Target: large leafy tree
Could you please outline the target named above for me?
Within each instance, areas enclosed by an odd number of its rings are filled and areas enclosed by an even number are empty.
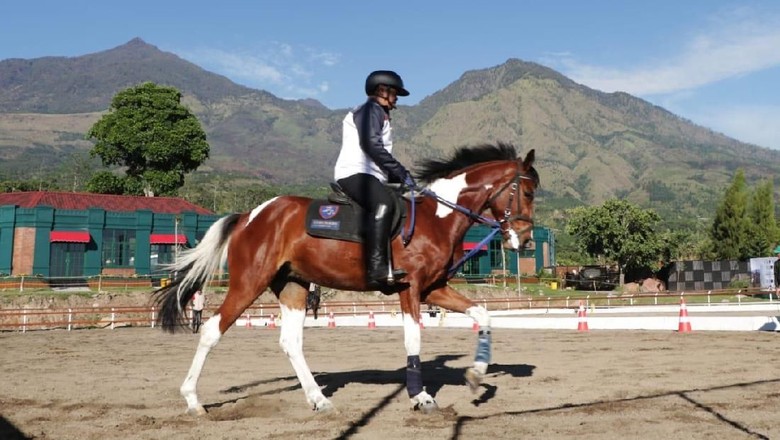
[[[716,259],[745,259],[751,256],[751,251],[748,240],[751,230],[750,221],[747,215],[748,191],[743,169],[738,169],[730,186],[726,191],[724,196],[716,211],[710,232],[712,251]]]
[[[773,196],[774,192],[773,181],[770,179],[756,186],[751,195],[747,208],[748,224],[747,249],[750,256],[757,257],[770,256],[773,249],[777,243],[780,234],[779,233],[774,213],[774,203]]]
[[[660,218],[654,210],[644,210],[624,200],[610,199],[601,206],[591,207],[580,207],[569,210],[569,220],[566,226],[566,232],[572,235],[583,253],[603,260],[609,263],[617,263],[621,270],[647,268],[655,271],[661,252],[661,243],[655,229]]]
[[[100,157],[104,166],[117,166],[125,168],[125,176],[118,180],[109,178],[103,173],[98,173],[88,186],[92,190],[102,190],[115,193],[120,191],[125,194],[174,195],[184,183],[184,176],[198,168],[208,157],[210,149],[204,132],[198,120],[181,102],[181,93],[173,87],[160,86],[153,83],[146,83],[120,91],[113,99],[108,113],[95,123],[86,135],[97,142],[90,155]]]

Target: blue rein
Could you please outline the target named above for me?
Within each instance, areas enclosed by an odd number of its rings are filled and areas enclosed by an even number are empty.
[[[457,261],[453,265],[448,271],[448,279],[453,277],[457,271],[466,261],[472,257],[496,235],[501,229],[501,223],[494,219],[487,218],[468,209],[442,198],[429,189],[425,188],[420,190],[421,195],[432,197],[438,202],[452,209],[464,214],[475,222],[485,224],[491,227],[492,231],[473,248]],[[410,188],[410,202],[411,206],[410,225],[408,232],[405,226],[402,231],[402,237],[404,246],[408,245],[414,232],[415,222],[415,201],[414,188]]]

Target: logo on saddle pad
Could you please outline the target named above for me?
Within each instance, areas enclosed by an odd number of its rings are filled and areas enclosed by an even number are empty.
[[[339,231],[341,228],[341,219],[334,219],[338,214],[340,210],[338,205],[328,204],[323,204],[318,207],[317,212],[320,218],[311,218],[310,222],[308,222],[309,229],[314,231],[318,230],[323,231]]]
[[[325,200],[312,200],[307,210],[305,219],[306,223],[306,232],[310,235],[315,237],[335,239],[357,242],[361,242],[363,238],[362,224],[363,212],[356,204],[340,204]],[[405,209],[403,207],[394,214],[393,236],[399,231]]]
[[[324,205],[319,207],[319,213],[322,219],[328,220],[336,216],[339,210],[339,206],[335,205]]]

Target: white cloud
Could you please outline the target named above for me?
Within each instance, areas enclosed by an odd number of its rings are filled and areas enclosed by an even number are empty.
[[[609,92],[622,91],[636,95],[649,95],[670,93],[690,89],[780,65],[780,19],[776,16],[751,16],[743,11],[735,11],[731,16],[714,18],[713,30],[700,33],[684,44],[681,52],[664,61],[650,60],[643,65],[625,68],[590,65],[578,61],[566,54],[558,60],[567,76],[592,88]]]
[[[545,58],[572,79],[589,87],[607,92],[621,91],[645,98],[681,116],[741,141],[780,150],[780,106],[751,104],[753,97],[743,94],[736,97],[723,96],[719,98],[716,84],[724,80],[745,78],[751,82],[750,74],[780,67],[780,16],[743,8],[731,10],[710,18],[707,30],[695,32],[689,40],[680,44],[681,50],[664,60],[649,59],[637,66],[625,67],[601,66],[579,62],[571,53],[550,54]],[[704,94],[716,98],[708,105],[697,102]],[[775,86],[762,83],[753,85],[757,94],[760,89]],[[728,100],[737,102],[729,105]],[[707,93],[702,93],[707,85]]]
[[[725,134],[738,140],[769,148],[780,150],[780,105],[770,106],[740,106],[725,108],[719,108],[715,111],[705,111],[691,116],[692,121],[705,126],[714,127]]]
[[[224,75],[235,81],[251,87],[266,90],[280,97],[289,99],[316,98],[329,90],[329,83],[322,78],[328,69],[338,64],[340,58],[338,54],[319,50],[309,47],[300,47],[285,43],[273,42],[264,44],[260,48],[246,49],[232,49],[204,48],[187,51],[181,50],[177,51],[181,56],[207,69]]]

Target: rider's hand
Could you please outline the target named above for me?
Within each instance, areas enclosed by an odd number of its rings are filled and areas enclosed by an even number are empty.
[[[403,185],[408,189],[413,190],[417,190],[417,186],[411,174],[412,173],[407,173],[403,180]]]

